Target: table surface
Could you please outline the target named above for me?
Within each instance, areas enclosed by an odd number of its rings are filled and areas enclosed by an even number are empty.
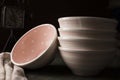
[[[57,56],[53,62],[47,66],[40,69],[31,70],[27,69],[25,69],[25,73],[28,79],[29,80],[120,80],[120,68],[108,68],[104,69],[101,73],[95,76],[86,76],[88,77],[82,76],[78,76],[73,74],[69,68],[65,65],[60,56]]]

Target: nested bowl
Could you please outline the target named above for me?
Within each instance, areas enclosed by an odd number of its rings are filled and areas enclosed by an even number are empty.
[[[115,55],[116,50],[115,49],[115,48],[107,50],[95,50],[79,49],[72,49],[61,47],[59,47],[59,49],[61,56],[63,60],[67,66],[67,67],[71,69],[71,70],[75,75],[86,76],[96,75],[98,74],[106,68],[112,61]]]
[[[80,16],[72,16],[70,17],[62,17],[58,19],[59,24],[60,28],[70,28],[74,29],[72,28],[86,29],[90,29],[105,30],[111,30],[116,31],[116,27],[118,23],[116,20],[108,18],[98,17],[82,16],[84,17]]]
[[[108,30],[102,30],[88,29],[79,29],[73,28],[75,29],[70,29],[58,28],[59,33],[60,37],[64,37],[73,38],[81,37],[79,38],[90,38],[103,39],[112,39],[116,37],[116,31]]]
[[[109,39],[111,40],[105,39],[99,39],[85,38],[77,38],[79,37],[75,38],[68,38],[64,37],[66,38],[60,37],[58,37],[59,43],[60,46],[65,48],[76,49],[84,49],[91,50],[92,49],[97,50],[101,50],[115,48],[117,47],[117,44],[116,39]]]

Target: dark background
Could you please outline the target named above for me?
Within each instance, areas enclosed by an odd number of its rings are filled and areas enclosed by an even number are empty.
[[[108,9],[108,2],[110,1],[106,0],[102,1],[103,0],[41,0],[43,1],[39,0],[33,1],[31,0],[30,2],[31,4],[29,6],[30,12],[31,12],[33,16],[32,17],[32,21],[33,25],[37,25],[43,23],[50,23],[56,26],[57,27],[58,27],[58,23],[57,20],[59,17],[68,16],[95,16],[110,17],[111,14]]]
[[[3,27],[1,28],[0,26],[0,37],[1,35],[0,42],[0,52],[5,51],[11,51],[12,48],[15,43],[25,32],[34,27],[41,24],[48,23],[53,24],[57,29],[59,26],[58,21],[57,21],[59,17],[70,16],[91,16],[102,17],[106,17],[113,18],[113,16],[111,10],[110,8],[109,10],[109,0],[5,0],[4,5],[3,3],[0,7],[1,13],[4,6],[17,6],[15,7],[21,6],[25,11],[25,15],[24,20],[25,18],[24,24],[24,28],[13,28],[13,32],[16,39],[16,40],[11,39],[11,43],[8,44],[6,48],[5,46],[5,42],[6,44],[8,38],[9,38],[10,33],[10,29]],[[0,2],[1,4],[3,0],[1,0]],[[25,1],[23,4],[22,1]],[[0,22],[2,22],[1,20]]]

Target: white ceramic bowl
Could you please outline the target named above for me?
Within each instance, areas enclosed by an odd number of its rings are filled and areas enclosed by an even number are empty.
[[[57,42],[56,44],[57,36],[57,32],[54,26],[50,24],[43,24],[41,25],[40,25],[30,30],[23,35],[17,42],[14,46],[11,52],[11,59],[12,63],[18,66],[21,66],[22,67],[31,69],[40,68],[47,65],[53,58],[54,60],[54,57],[55,53],[54,53],[57,47]]]
[[[90,49],[100,50],[115,48],[117,46],[116,41],[115,39],[107,40],[103,39],[105,40],[101,39],[97,39],[85,38],[68,38],[58,37],[59,43],[61,47],[73,49],[85,49],[92,50]]]
[[[66,64],[71,70],[74,74],[84,76],[96,75],[97,74],[100,72],[111,63],[114,57],[116,51],[115,49],[103,50],[89,50],[85,49],[87,50],[77,49],[71,49],[67,48],[59,47],[60,53],[63,60]]]
[[[70,17],[62,17],[58,19],[59,25],[61,28],[73,28],[86,29],[90,29],[105,30],[114,30],[115,32],[116,28],[116,27],[118,23],[116,20],[107,18],[97,17],[88,17],[76,16],[72,16]]]
[[[116,37],[116,31],[104,30],[100,31],[102,30],[96,30],[92,29],[84,30],[74,28],[74,29],[69,28],[71,29],[67,28],[69,29],[64,28],[66,29],[62,28],[58,28],[59,33],[60,37],[65,37],[74,38],[78,37],[83,38],[91,38],[104,39],[112,39]]]

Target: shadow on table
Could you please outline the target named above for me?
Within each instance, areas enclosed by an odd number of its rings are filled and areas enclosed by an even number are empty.
[[[114,69],[112,68],[106,69],[99,74],[95,76],[90,76],[84,77],[86,76],[82,77],[84,76],[78,76],[73,74],[70,69],[69,70],[66,66],[62,65],[50,65],[43,68],[39,69],[32,70],[26,69],[25,70],[26,75],[28,78],[28,80],[115,80],[119,79],[120,80],[120,69]]]

